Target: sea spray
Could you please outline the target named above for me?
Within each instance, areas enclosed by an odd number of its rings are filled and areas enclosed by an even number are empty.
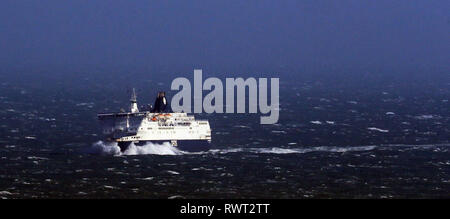
[[[171,146],[169,142],[163,143],[164,144],[148,143],[141,146],[137,146],[133,143],[131,143],[128,149],[122,153],[116,142],[109,142],[97,141],[87,150],[87,153],[105,155],[113,155],[117,156],[124,155],[144,155],[148,154],[161,155],[193,155],[216,154],[243,153],[268,154],[299,154],[315,152],[334,153],[357,152],[371,151],[376,149],[387,150],[394,149],[398,147],[404,147],[414,149],[435,149],[437,146],[446,147],[450,145],[446,144],[440,144],[432,145],[428,144],[424,145],[403,145],[399,144],[381,145],[351,146],[327,146],[305,147],[292,147],[288,148],[278,147],[256,148],[246,147],[215,149],[210,149],[209,151],[199,152],[188,152],[180,150],[178,148]],[[443,152],[447,152],[449,150],[442,150]]]
[[[349,147],[325,146],[313,147],[291,148],[269,147],[271,148],[240,148],[218,149],[213,149],[203,152],[188,152],[182,151],[172,146],[167,142],[162,144],[158,144],[149,142],[141,146],[137,146],[133,143],[131,143],[127,150],[122,153],[116,142],[108,142],[98,141],[92,145],[89,151],[90,154],[113,155],[144,155],[148,154],[161,155],[184,155],[219,154],[237,153],[241,152],[245,153],[268,154],[294,154],[316,152],[320,152],[339,153],[348,152],[367,151],[374,150],[377,146],[355,146]]]
[[[162,144],[158,144],[149,142],[141,146],[137,146],[133,143],[131,143],[127,150],[122,153],[120,150],[120,148],[116,142],[110,142],[98,141],[93,144],[88,152],[92,154],[111,155],[143,155],[147,154],[164,155],[180,155],[184,153],[176,148],[170,145],[170,143],[168,142]]]
[[[136,145],[132,143],[128,148],[128,149],[123,152],[123,155],[142,155],[146,154],[167,155],[179,155],[183,154],[180,150],[174,147],[168,142],[166,142],[162,144],[151,143],[149,142],[144,145],[140,146],[136,146]]]
[[[317,147],[313,147],[291,148],[282,148],[278,147],[264,148],[236,148],[220,150],[210,150],[209,153],[218,153],[222,154],[231,153],[243,152],[261,154],[297,154],[315,152],[320,152],[339,153],[348,152],[367,151],[374,150],[377,146],[350,146],[346,147],[328,146],[321,146]]]
[[[98,141],[92,145],[90,149],[89,147],[88,153],[92,154],[111,155],[118,155],[122,152],[120,152],[120,147],[114,142],[110,142]]]

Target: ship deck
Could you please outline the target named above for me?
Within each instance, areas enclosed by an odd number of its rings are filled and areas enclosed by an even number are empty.
[[[119,117],[136,116],[145,116],[145,115],[150,112],[145,111],[147,112],[139,112],[133,113],[129,112],[121,113],[101,113],[97,114],[97,115],[99,119],[106,118],[115,117],[113,118]]]

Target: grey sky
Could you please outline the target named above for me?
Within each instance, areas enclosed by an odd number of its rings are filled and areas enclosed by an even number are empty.
[[[153,66],[181,66],[187,66],[237,69],[242,66],[258,69],[300,69],[310,66],[329,68],[338,67],[365,69],[385,67],[410,68],[425,66],[442,70],[449,70],[450,32],[450,0],[368,1],[316,1],[253,1],[90,1],[24,1],[8,1],[0,2],[0,63],[2,71],[26,68],[40,68],[44,70],[54,65],[66,69],[81,69],[100,68],[105,70],[130,66],[136,69],[145,69]]]

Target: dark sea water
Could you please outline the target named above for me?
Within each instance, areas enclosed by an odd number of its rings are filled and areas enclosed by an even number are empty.
[[[258,114],[202,114],[195,117],[209,119],[212,130],[212,147],[210,151],[198,153],[190,153],[160,145],[147,145],[142,148],[132,148],[124,154],[119,153],[116,146],[101,142],[100,130],[95,117],[98,112],[112,112],[128,106],[129,87],[117,86],[120,81],[102,81],[96,78],[83,77],[79,78],[59,78],[56,83],[45,78],[25,80],[2,80],[0,90],[0,198],[232,198],[450,198],[450,85],[448,81],[429,82],[421,80],[397,81],[380,81],[360,84],[356,78],[348,84],[325,81],[280,79],[280,119],[277,125],[260,125]],[[152,103],[157,90],[170,90],[170,81],[141,80],[137,83],[139,104]]]

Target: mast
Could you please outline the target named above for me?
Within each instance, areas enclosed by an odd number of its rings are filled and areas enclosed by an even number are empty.
[[[130,101],[130,109],[131,113],[135,113],[139,112],[139,110],[137,104],[137,97],[134,87],[133,89]]]

